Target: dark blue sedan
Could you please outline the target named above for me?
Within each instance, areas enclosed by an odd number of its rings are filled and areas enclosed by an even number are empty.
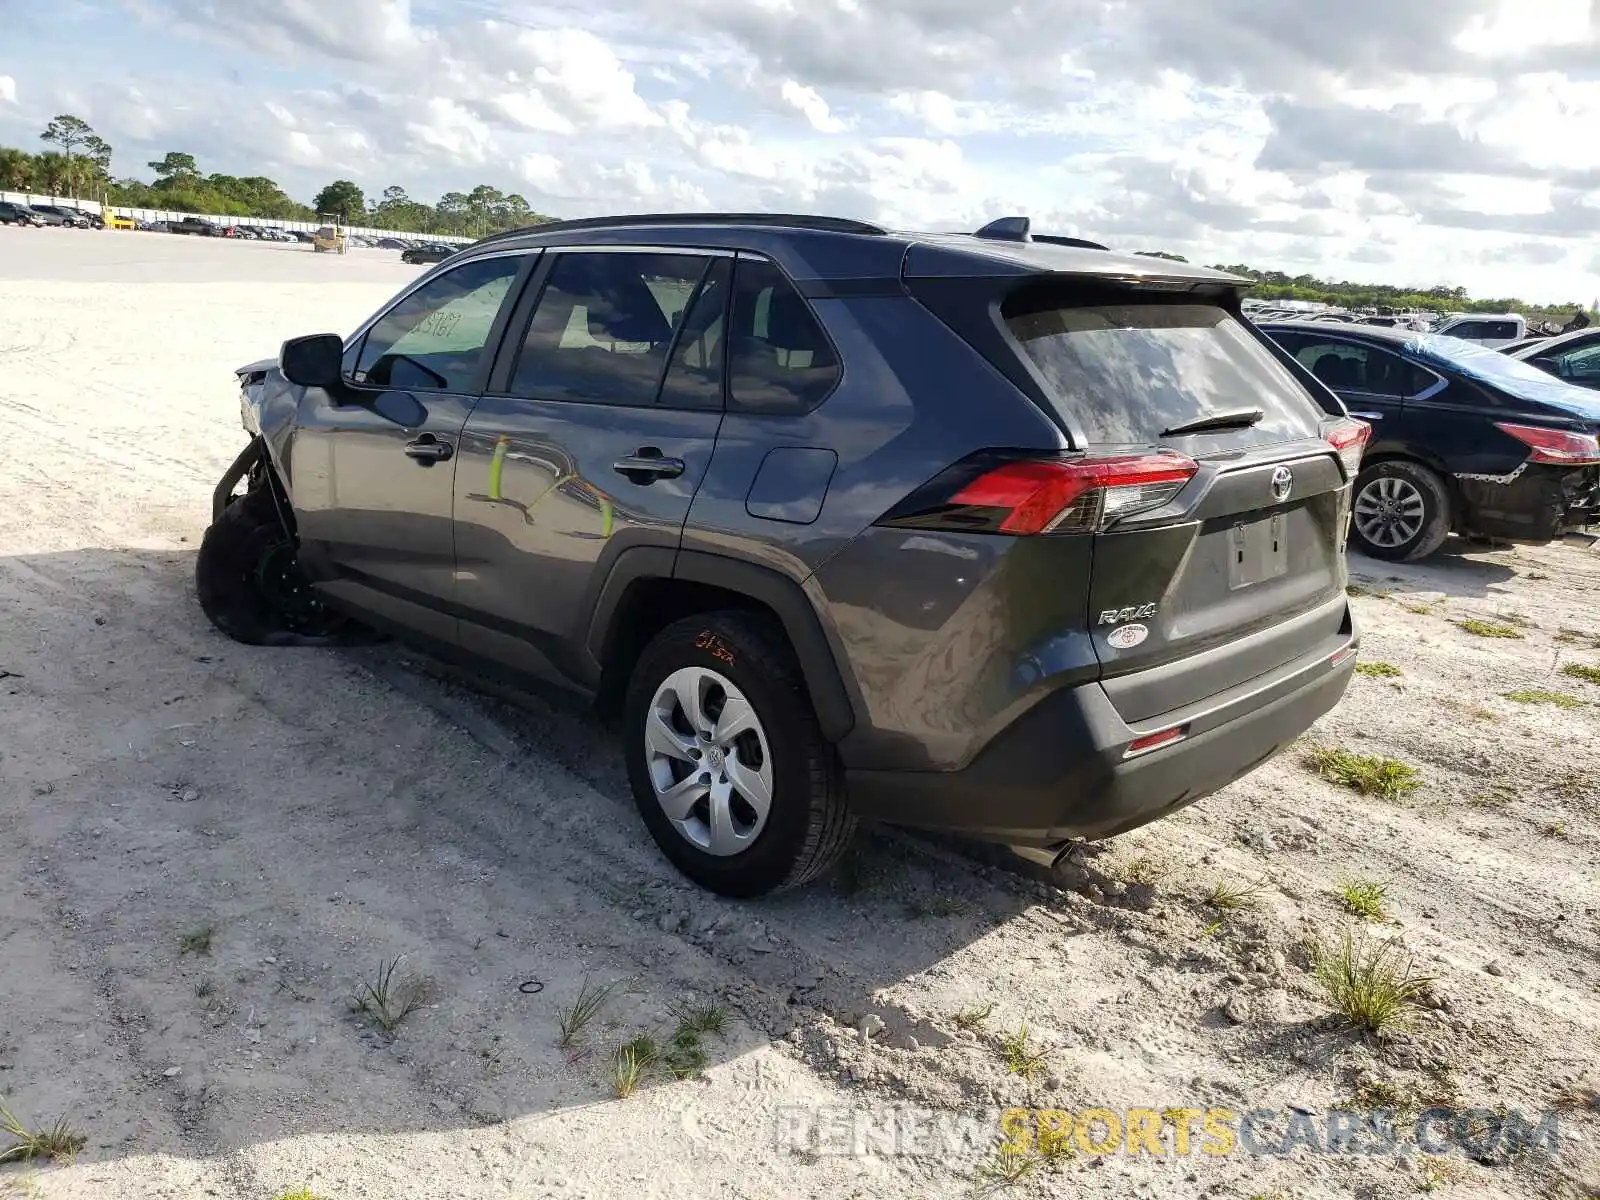
[[[1437,552],[1450,532],[1539,544],[1600,519],[1600,397],[1500,352],[1451,337],[1366,326],[1296,322],[1263,322],[1259,327],[1340,398],[1352,415],[1374,426],[1355,486],[1352,541],[1365,555],[1392,561],[1414,561]]]

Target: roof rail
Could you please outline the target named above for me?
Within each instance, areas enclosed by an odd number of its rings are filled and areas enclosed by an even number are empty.
[[[845,218],[815,215],[760,213],[654,213],[582,218],[548,222],[501,232],[480,239],[480,243],[518,236],[587,229],[622,228],[641,226],[684,226],[689,225],[756,226],[799,229],[862,235],[885,235],[887,230],[871,223]]]
[[[1088,240],[1057,235],[1031,234],[1031,219],[1023,215],[998,218],[978,230],[974,236],[991,239],[1024,242],[1040,242],[1088,249],[1107,250],[1106,246]]]

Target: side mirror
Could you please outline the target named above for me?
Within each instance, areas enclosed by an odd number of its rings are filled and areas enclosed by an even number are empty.
[[[279,362],[281,372],[290,382],[303,387],[336,388],[342,378],[342,361],[344,350],[342,340],[337,334],[319,334],[290,339],[282,344]]]

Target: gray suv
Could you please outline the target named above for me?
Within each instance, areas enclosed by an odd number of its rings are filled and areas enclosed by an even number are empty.
[[[1004,219],[974,234],[905,234],[850,220],[766,215],[674,215],[567,221],[483,239],[425,274],[346,339],[329,333],[287,341],[278,357],[239,369],[244,425],[254,438],[220,483],[196,570],[199,603],[224,633],[255,644],[344,642],[376,628],[487,670],[575,688],[618,725],[638,811],[665,855],[703,887],[749,897],[815,878],[866,817],[997,841],[1049,862],[1075,839],[1106,837],[1162,817],[1238,778],[1290,742],[1340,699],[1352,672],[1357,637],[1345,592],[1350,489],[1367,431],[1322,384],[1240,317],[1240,278],[1031,231],[1025,218]]]

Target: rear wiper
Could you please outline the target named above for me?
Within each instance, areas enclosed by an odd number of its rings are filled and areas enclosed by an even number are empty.
[[[1167,437],[1221,430],[1251,427],[1263,420],[1265,413],[1259,409],[1236,409],[1210,413],[1172,426],[1164,430],[1160,436]]]

